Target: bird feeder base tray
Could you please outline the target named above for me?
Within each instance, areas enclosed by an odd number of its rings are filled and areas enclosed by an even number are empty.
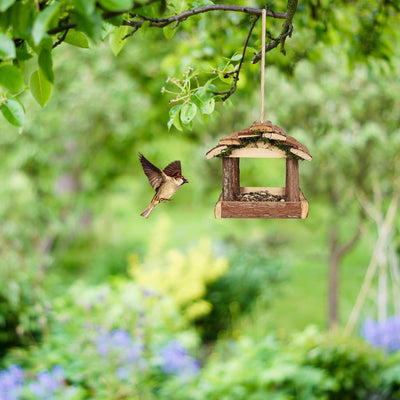
[[[225,218],[253,218],[276,219],[305,219],[308,215],[309,205],[301,190],[300,191],[300,200],[295,202],[281,201],[228,201],[222,200],[222,193],[216,205],[214,213],[216,219]],[[273,195],[285,196],[285,187],[240,187],[240,194],[265,191]]]

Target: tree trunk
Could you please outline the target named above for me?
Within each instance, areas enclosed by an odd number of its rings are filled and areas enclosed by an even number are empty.
[[[360,229],[361,219],[357,230],[353,237],[344,244],[339,244],[338,229],[337,225],[333,225],[329,233],[329,264],[328,313],[328,319],[329,329],[332,330],[337,327],[339,320],[338,310],[339,306],[339,292],[340,270],[341,262],[346,253],[347,253],[352,249],[359,239],[361,230]]]
[[[328,294],[328,313],[329,329],[331,330],[336,328],[338,321],[338,299],[339,285],[340,263],[341,259],[338,247],[337,238],[337,229],[335,225],[331,230],[329,236],[329,247],[330,251],[329,258],[329,283]]]

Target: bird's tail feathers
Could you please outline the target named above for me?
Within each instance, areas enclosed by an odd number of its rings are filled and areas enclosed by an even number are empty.
[[[148,218],[150,214],[154,208],[155,206],[152,204],[150,204],[140,215],[144,217],[144,218]]]

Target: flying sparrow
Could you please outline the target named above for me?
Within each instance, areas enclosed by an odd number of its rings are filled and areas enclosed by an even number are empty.
[[[181,173],[181,161],[175,161],[171,163],[162,171],[150,162],[140,153],[138,153],[139,159],[142,165],[144,171],[151,185],[156,192],[149,206],[144,211],[141,216],[148,218],[154,207],[162,201],[169,201],[171,196],[177,191],[180,186],[189,182]]]

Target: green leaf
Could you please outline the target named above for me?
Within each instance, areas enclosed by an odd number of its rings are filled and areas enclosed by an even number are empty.
[[[1,107],[0,109],[3,115],[11,124],[19,127],[23,126],[24,121],[25,111],[23,106],[21,102],[17,99],[13,98],[9,98]]]
[[[54,83],[54,76],[53,67],[52,52],[46,48],[43,48],[40,52],[38,59],[39,68],[45,77],[49,82]]]
[[[18,93],[23,90],[24,86],[23,73],[15,66],[8,65],[0,67],[0,85],[7,89],[12,93]]]
[[[197,111],[197,107],[196,104],[192,103],[187,104],[183,105],[180,116],[180,118],[183,124],[188,124],[193,120],[196,115]]]
[[[141,32],[141,36],[143,40],[147,31],[150,26],[151,22],[149,21],[145,21],[142,25],[140,30]]]
[[[117,56],[120,52],[126,43],[127,41],[122,39],[128,34],[129,30],[129,26],[121,26],[113,31],[110,35],[109,40],[109,42],[111,49],[115,56]]]
[[[177,30],[177,28],[172,29],[172,27],[171,26],[167,26],[163,28],[163,32],[166,39],[169,40],[174,36]]]
[[[61,4],[59,3],[54,3],[46,8],[38,14],[33,25],[32,32],[32,36],[35,46],[39,45],[43,37],[44,37],[52,19],[57,12]]]
[[[0,34],[0,59],[6,60],[8,59],[12,59],[16,57],[16,51],[15,46],[13,41],[7,34],[1,33]]]
[[[211,98],[203,104],[201,108],[202,113],[204,114],[208,114],[208,115],[212,114],[215,108],[215,102],[214,98]]]
[[[169,116],[170,114],[170,119],[168,122],[168,129],[169,131],[173,124],[179,131],[182,131],[183,129],[180,120],[180,114],[182,106],[183,105],[176,105],[170,109]]]
[[[235,54],[236,55],[232,56],[230,60],[233,61],[238,61],[242,59],[242,54],[237,54],[239,53]]]
[[[69,30],[64,40],[64,42],[65,42],[71,45],[81,48],[89,48],[90,46],[88,38],[81,32],[74,30]]]
[[[101,30],[101,39],[103,42],[105,38],[114,31],[115,28],[116,27],[111,24],[103,21],[102,23]]]
[[[33,24],[37,13],[34,7],[34,2],[25,2],[17,1],[12,7],[9,11],[11,14],[11,24],[13,31],[13,37],[25,39],[31,41],[31,33]]]
[[[194,8],[198,8],[210,5],[214,5],[215,3],[210,0],[195,0],[192,6]]]
[[[104,7],[106,9],[110,11],[114,11],[118,12],[122,11],[126,11],[130,10],[133,6],[133,0],[99,0],[100,5]]]
[[[84,15],[88,16],[92,14],[94,12],[96,0],[74,0],[75,9],[81,14]]]
[[[16,0],[0,0],[0,12],[3,12],[7,10],[15,1]]]
[[[102,17],[99,11],[95,10],[95,12],[89,16],[77,13],[73,15],[77,23],[77,29],[85,33],[91,39],[96,42],[101,39],[103,22]]]
[[[23,45],[17,47],[16,50],[16,57],[18,61],[25,61],[30,59],[33,57],[28,50],[26,43],[21,44]]]
[[[51,95],[52,91],[52,85],[45,77],[41,70],[37,70],[31,75],[30,84],[30,88],[33,96],[38,103],[43,107],[45,106],[49,99]]]

